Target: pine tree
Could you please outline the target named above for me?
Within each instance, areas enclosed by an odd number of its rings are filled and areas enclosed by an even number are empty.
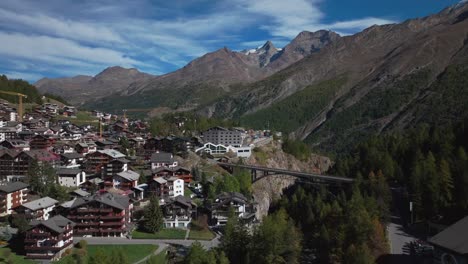
[[[450,205],[452,201],[452,194],[454,187],[453,180],[450,169],[449,163],[444,159],[442,159],[439,164],[440,180],[440,192],[441,192],[440,196],[441,205],[442,207],[446,207]]]
[[[161,229],[163,225],[163,215],[160,207],[159,204],[158,198],[155,196],[150,197],[150,201],[149,205],[145,208],[144,213],[144,229],[149,232],[151,233],[155,233],[161,230]]]

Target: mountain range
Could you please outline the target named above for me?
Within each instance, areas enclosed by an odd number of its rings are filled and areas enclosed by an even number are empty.
[[[279,130],[325,150],[338,150],[359,139],[375,133],[406,128],[422,123],[445,124],[468,116],[468,12],[468,3],[448,7],[437,14],[421,18],[408,20],[401,23],[371,27],[351,36],[342,36],[330,31],[302,32],[285,47],[279,50],[270,42],[256,49],[237,52],[224,48],[200,57],[177,71],[162,76],[152,76],[130,69],[112,67],[93,77],[85,76],[57,79],[42,79],[35,84],[40,91],[61,95],[70,101],[105,110],[128,108],[152,109],[159,107],[190,110],[209,116],[239,119],[242,125]],[[84,97],[78,93],[87,93]]]

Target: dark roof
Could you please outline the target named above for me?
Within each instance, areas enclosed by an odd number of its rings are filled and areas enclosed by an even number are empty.
[[[28,187],[29,185],[25,183],[17,181],[18,182],[11,182],[5,185],[1,185],[0,187],[0,191],[7,193],[11,193]]]
[[[129,203],[129,198],[126,196],[119,195],[108,193],[106,193],[101,195],[97,194],[87,197],[80,197],[75,199],[73,203],[68,205],[71,208],[75,208],[86,204],[95,201],[100,203],[105,204],[111,207],[123,210],[128,207]]]
[[[83,158],[83,155],[79,153],[74,152],[72,153],[64,153],[60,155],[68,159],[76,159]]]
[[[433,237],[429,239],[430,243],[435,245],[463,255],[468,253],[468,216],[467,216],[455,223]]]
[[[75,176],[83,171],[79,169],[67,168],[62,168],[57,170],[57,175],[64,176]]]
[[[156,152],[151,155],[151,162],[156,163],[173,163],[174,161],[173,157],[171,153],[161,152]]]
[[[60,215],[57,215],[47,220],[37,221],[39,220],[32,220],[29,224],[33,227],[40,225],[42,225],[58,233],[63,233],[64,231],[63,226],[64,228],[67,224],[71,224],[72,226],[76,225],[72,221]]]

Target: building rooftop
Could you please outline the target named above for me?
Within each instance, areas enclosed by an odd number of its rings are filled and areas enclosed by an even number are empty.
[[[11,182],[5,185],[0,185],[0,191],[7,193],[10,193],[27,188],[29,185],[25,183],[17,181],[18,182]]]
[[[140,175],[140,174],[131,170],[127,170],[119,173],[117,175],[129,181],[135,181],[139,179]]]
[[[64,176],[75,176],[83,171],[81,169],[67,168],[62,168],[57,170],[57,175]]]
[[[22,204],[22,206],[33,211],[50,207],[58,203],[58,201],[49,197],[45,197],[26,203]]]
[[[33,220],[30,222],[30,226],[33,227],[40,225],[42,225],[58,233],[63,233],[64,231],[63,227],[67,226],[69,224],[74,225],[74,222],[60,215],[57,215],[47,220],[37,221],[38,220]]]
[[[172,164],[174,161],[173,156],[171,153],[163,152],[156,152],[151,155],[151,162],[154,163],[168,163]]]
[[[430,243],[457,253],[463,255],[468,253],[468,216],[465,217],[436,235],[429,239]]]

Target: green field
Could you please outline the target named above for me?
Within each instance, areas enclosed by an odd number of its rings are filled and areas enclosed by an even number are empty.
[[[198,229],[192,228],[190,231],[188,239],[193,240],[212,240],[215,236],[210,230],[204,229]]]
[[[146,263],[151,264],[163,264],[167,263],[166,257],[167,253],[167,250],[163,250],[162,252],[157,255],[150,257],[146,262]]]
[[[174,228],[165,228],[160,231],[156,233],[148,233],[140,231],[135,230],[132,234],[132,238],[135,239],[183,239],[185,238],[186,230]]]
[[[25,264],[31,264],[36,263],[32,261],[24,258],[24,256],[20,256],[13,253],[11,251],[9,248],[3,247],[1,248],[0,249],[0,263],[6,263]],[[6,256],[5,254],[9,254],[8,258]],[[8,259],[10,259],[11,261],[12,262],[8,262]],[[5,253],[7,252],[11,252],[12,253]]]
[[[87,261],[92,256],[101,248],[104,252],[112,252],[123,251],[127,257],[128,261],[132,263],[136,262],[153,253],[159,247],[156,245],[147,245],[141,244],[143,245],[87,245]],[[61,264],[70,263],[71,259],[73,262],[73,256],[69,255],[54,263]],[[31,263],[30,261],[26,263]]]

